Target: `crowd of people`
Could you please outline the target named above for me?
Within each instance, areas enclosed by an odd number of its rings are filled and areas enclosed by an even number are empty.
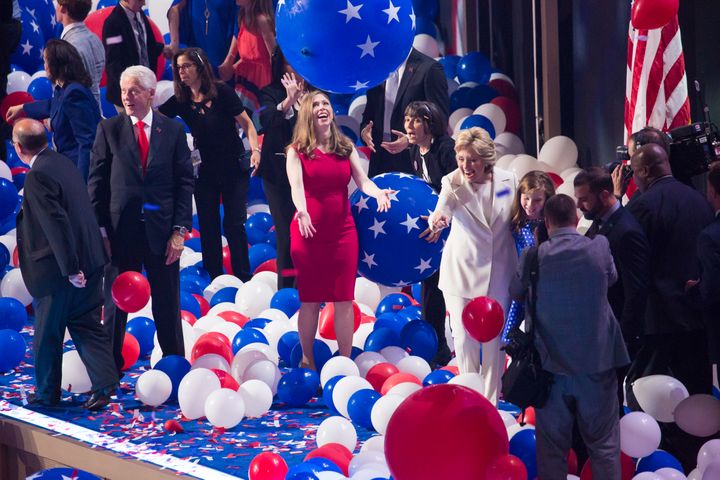
[[[348,184],[351,179],[385,211],[391,208],[391,191],[379,189],[363,169],[356,148],[336,125],[330,96],[311,87],[287,62],[275,42],[270,0],[237,0],[238,10],[183,0],[169,10],[171,45],[156,42],[139,0],[121,0],[103,26],[103,54],[81,34],[91,0],[60,0],[56,14],[64,26],[62,39],[46,43],[45,68],[56,89],[52,99],[9,109],[6,121],[15,121],[12,140],[21,159],[31,166],[18,225],[18,242],[22,275],[36,302],[35,347],[37,390],[33,402],[51,407],[60,401],[60,372],[63,336],[66,325],[92,378],[93,393],[86,405],[91,411],[105,407],[122,374],[122,347],[127,314],[114,306],[109,289],[121,272],[146,270],[151,289],[153,314],[163,355],[185,355],[180,316],[179,258],[192,220],[192,196],[197,204],[204,267],[213,278],[223,274],[220,204],[224,206],[223,226],[236,276],[246,282],[251,276],[245,227],[249,175],[261,175],[277,235],[278,288],[297,287],[301,301],[298,322],[303,367],[314,368],[313,346],[321,303],[335,301],[335,327],[340,355],[351,356],[354,288],[358,259],[358,240],[348,200]],[[452,355],[444,336],[447,311],[458,370],[482,375],[484,397],[497,404],[505,361],[503,346],[525,319],[527,250],[537,246],[536,343],[544,368],[555,376],[548,403],[537,411],[539,477],[564,478],[575,425],[586,445],[596,478],[620,479],[618,422],[624,402],[633,405],[631,381],[650,374],[672,374],[693,394],[712,392],[712,362],[719,360],[717,307],[720,277],[720,165],[710,166],[706,197],[671,176],[667,135],[647,127],[630,139],[630,167],[584,169],[574,179],[575,199],[555,192],[554,180],[544,172],[532,171],[520,178],[495,166],[497,155],[491,135],[476,126],[449,137],[447,81],[439,63],[413,49],[406,60],[384,83],[369,90],[361,130],[362,141],[371,149],[370,176],[391,171],[414,173],[439,192],[439,201],[420,236],[436,243],[443,229],[450,228],[438,272],[422,281],[423,318],[433,326],[440,340],[434,365],[447,365]],[[465,331],[463,308],[479,295],[493,297],[507,314],[502,335],[482,345]],[[163,51],[172,61],[174,96],[153,110],[156,78],[152,68]],[[101,119],[97,88],[103,63],[107,76],[107,99],[117,106],[119,116]],[[693,464],[680,431],[666,435],[683,463]],[[639,191],[623,206],[625,168],[630,168]],[[577,231],[577,209],[593,224],[583,235]],[[195,141],[191,152],[182,125],[172,118],[181,117]],[[45,125],[52,129],[56,153],[47,146]],[[247,153],[237,127],[243,131],[251,148]]]

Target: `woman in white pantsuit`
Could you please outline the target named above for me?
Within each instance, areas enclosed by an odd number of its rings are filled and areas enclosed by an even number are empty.
[[[428,221],[433,233],[451,225],[450,233],[443,250],[440,268],[439,287],[443,294],[450,319],[459,373],[481,373],[483,377],[484,396],[496,405],[505,356],[500,350],[501,342],[500,336],[482,345],[482,372],[480,368],[480,343],[468,335],[463,326],[462,309],[473,299],[480,296],[488,296],[498,301],[506,313],[510,303],[508,288],[517,266],[517,257],[510,226],[512,205],[518,181],[513,173],[495,168],[496,156],[494,143],[485,130],[475,127],[461,132],[456,139],[455,148],[458,169],[443,177],[439,201]]]

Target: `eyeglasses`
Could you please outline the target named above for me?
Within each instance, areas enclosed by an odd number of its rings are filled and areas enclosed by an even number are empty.
[[[196,65],[192,63],[185,63],[187,64],[177,65],[176,66],[177,70],[180,71],[187,70]]]

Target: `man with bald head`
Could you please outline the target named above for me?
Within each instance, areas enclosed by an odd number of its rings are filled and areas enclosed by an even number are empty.
[[[686,281],[698,278],[697,241],[700,231],[713,220],[713,212],[701,194],[673,177],[666,151],[656,144],[647,144],[637,149],[630,160],[635,182],[642,195],[628,207],[645,231],[650,247],[650,279],[645,318],[644,344],[633,367],[636,378],[651,374],[669,374],[681,381],[691,394],[711,393],[712,373],[706,347],[705,328],[700,307],[685,292]]]
[[[93,393],[84,406],[90,410],[98,410],[107,405],[111,393],[118,382],[109,337],[100,324],[100,310],[102,303],[102,270],[108,260],[95,216],[88,214],[92,209],[86,186],[81,174],[70,159],[49,149],[44,126],[36,120],[22,119],[15,123],[12,134],[12,141],[19,157],[31,167],[25,181],[22,208],[17,218],[17,242],[21,272],[28,290],[34,297],[35,318],[33,344],[35,359],[36,393],[30,402],[47,408],[60,403],[63,343],[66,326],[69,331],[92,382]]]

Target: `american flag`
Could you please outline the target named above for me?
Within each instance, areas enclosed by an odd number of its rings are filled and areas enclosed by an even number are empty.
[[[650,30],[635,30],[630,23],[628,39],[626,91],[624,126],[625,140],[634,132],[646,126],[650,126],[666,131],[690,123],[690,109],[685,68],[680,29],[677,16],[662,28]]]

